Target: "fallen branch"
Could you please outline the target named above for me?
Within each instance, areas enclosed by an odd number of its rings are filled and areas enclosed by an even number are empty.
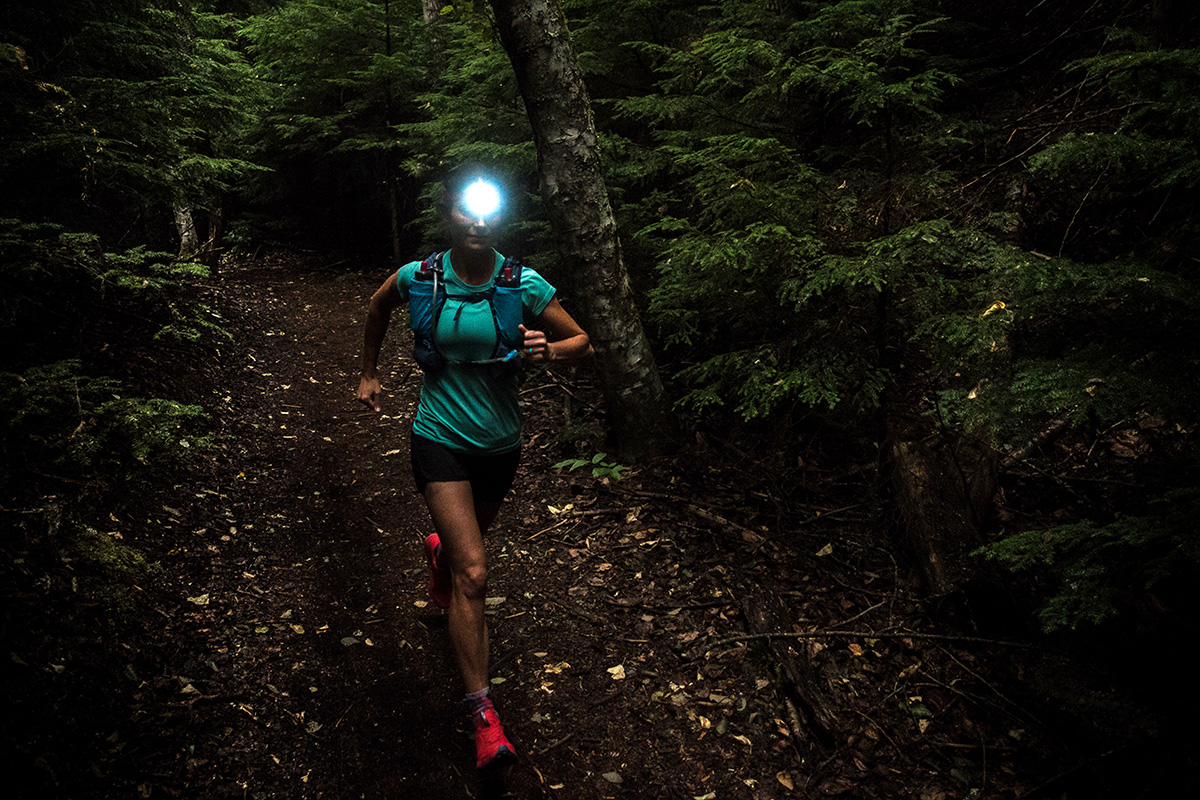
[[[743,540],[749,544],[760,545],[767,541],[763,535],[730,520],[714,512],[689,503],[686,509],[697,516],[710,522],[729,527],[740,533]]]
[[[606,618],[583,609],[576,604],[568,601],[559,601],[554,604],[563,610],[572,615],[580,619],[599,625],[607,625],[610,621]]]
[[[717,648],[730,644],[757,640],[833,638],[837,637],[883,639],[916,639],[979,644],[987,644],[1020,648],[1034,648],[1033,644],[968,636],[886,631],[813,631],[811,632],[779,632],[743,634],[725,638],[708,645],[703,655],[707,655]],[[696,660],[702,656],[693,656],[690,660]]]
[[[615,607],[629,609],[642,609],[656,611],[692,610],[736,605],[736,600],[732,598],[687,604],[656,604],[639,601],[623,601],[615,598],[601,597],[602,601]]]

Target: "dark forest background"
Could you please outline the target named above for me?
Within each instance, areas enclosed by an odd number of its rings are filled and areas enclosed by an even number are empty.
[[[562,0],[587,85],[630,280],[674,409],[678,437],[754,453],[766,483],[788,487],[813,459],[875,474],[883,528],[899,534],[934,598],[971,597],[962,625],[987,624],[1095,651],[1145,682],[1147,651],[1194,634],[1200,541],[1196,530],[1200,219],[1200,12],[1183,0],[978,3],[955,0],[728,1]],[[199,300],[196,288],[262,250],[311,249],[381,273],[438,245],[431,192],[450,165],[476,159],[495,164],[511,179],[513,219],[501,247],[565,286],[588,286],[559,258],[538,192],[538,159],[526,109],[485,3],[393,0],[51,0],[9,4],[0,20],[0,497],[6,513],[5,574],[37,571],[16,555],[30,530],[65,525],[80,556],[136,568],[138,556],[90,530],[112,491],[132,491],[156,471],[179,471],[214,441],[203,402],[174,395],[160,365],[173,359],[218,358],[228,336],[219,310]],[[582,457],[608,449],[601,431],[576,443]]]

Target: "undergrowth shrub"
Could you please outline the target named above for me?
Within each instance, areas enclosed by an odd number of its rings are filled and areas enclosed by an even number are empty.
[[[79,361],[63,361],[18,372],[0,372],[0,408],[6,411],[0,419],[0,449],[5,467],[0,472],[0,485],[7,489],[30,477],[81,482],[98,489],[122,483],[135,476],[142,467],[158,466],[199,452],[213,444],[206,425],[207,415],[200,407],[157,398],[122,397],[120,384],[112,379],[81,374]]]
[[[230,339],[216,311],[198,300],[195,285],[209,274],[204,266],[139,247],[108,253],[96,235],[67,231],[55,225],[0,219],[0,277],[4,284],[0,330],[12,345],[0,353],[0,453],[4,458],[0,486],[15,494],[36,493],[49,483],[58,491],[65,482],[83,487],[82,492],[125,484],[147,467],[162,467],[210,445],[203,409],[168,399],[139,396],[138,388],[106,371],[117,367],[134,376],[160,371],[165,345],[172,346],[171,357],[185,357],[188,350]]]
[[[106,251],[97,235],[67,231],[57,225],[0,218],[0,279],[5,289],[0,302],[0,329],[15,346],[0,354],[0,366],[29,365],[46,360],[46,352],[73,356],[82,349],[116,345],[118,336],[142,345],[149,341],[203,343],[229,340],[216,310],[198,298],[194,285],[209,276],[206,266],[139,246],[117,252]],[[106,341],[93,341],[97,334],[112,338]]]
[[[1118,517],[1106,523],[1087,520],[1022,532],[982,549],[981,554],[1018,571],[1035,571],[1045,574],[1053,587],[1041,604],[1038,617],[1046,631],[1097,626],[1121,614],[1141,616],[1148,606],[1195,608],[1191,598],[1196,579],[1200,578],[1200,537],[1196,533],[1196,520],[1200,510],[1200,489],[1190,487],[1171,491],[1151,500],[1142,513]]]

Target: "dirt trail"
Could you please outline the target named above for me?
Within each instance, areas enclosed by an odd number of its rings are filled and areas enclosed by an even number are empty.
[[[425,567],[418,543],[429,522],[409,476],[407,432],[416,392],[400,314],[385,345],[383,418],[354,403],[364,306],[382,276],[270,258],[224,272],[219,285],[238,343],[221,357],[225,385],[215,388],[217,415],[232,443],[187,513],[194,533],[172,576],[189,598],[167,631],[185,662],[178,668],[193,685],[161,758],[185,758],[186,783],[157,782],[168,794],[189,797],[456,798],[480,797],[781,799],[790,796],[955,797],[972,784],[994,797],[998,779],[1013,786],[1017,745],[1007,734],[1028,721],[991,700],[975,654],[895,636],[793,642],[812,659],[817,690],[827,693],[832,730],[807,727],[804,702],[761,646],[726,639],[747,633],[743,611],[770,603],[784,630],[913,630],[925,623],[896,581],[896,563],[857,507],[863,488],[812,474],[821,496],[781,496],[778,482],[748,456],[717,468],[705,451],[660,467],[642,467],[613,486],[548,468],[570,451],[559,441],[563,391],[540,375],[526,383],[526,452],[517,485],[489,542],[489,605],[494,695],[521,759],[502,782],[479,780],[440,612],[424,602]],[[703,644],[725,643],[707,656]]]
[[[287,781],[295,782],[292,796],[365,797],[457,797],[469,743],[458,724],[456,683],[447,672],[439,613],[420,608],[423,567],[417,543],[428,518],[409,477],[406,423],[415,403],[414,381],[393,379],[383,418],[353,402],[366,300],[374,287],[371,276],[269,263],[226,275],[228,296],[251,326],[241,332],[245,385],[231,403],[242,463],[228,491],[244,525],[235,538],[249,552],[242,591],[255,597],[241,623],[249,633],[235,645],[259,686],[268,688],[242,713],[293,735],[281,742],[259,730],[248,736],[245,748],[259,756],[257,769],[247,773],[251,793],[263,777],[272,794],[285,797]],[[393,350],[388,363],[403,362]]]

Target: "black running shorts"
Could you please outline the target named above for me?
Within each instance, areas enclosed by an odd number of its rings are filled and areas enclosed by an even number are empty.
[[[410,448],[414,479],[419,492],[423,493],[427,484],[433,482],[446,482],[467,481],[471,484],[474,500],[484,502],[501,502],[513,484],[520,456],[520,448],[497,454],[474,454],[457,451],[413,433]]]

